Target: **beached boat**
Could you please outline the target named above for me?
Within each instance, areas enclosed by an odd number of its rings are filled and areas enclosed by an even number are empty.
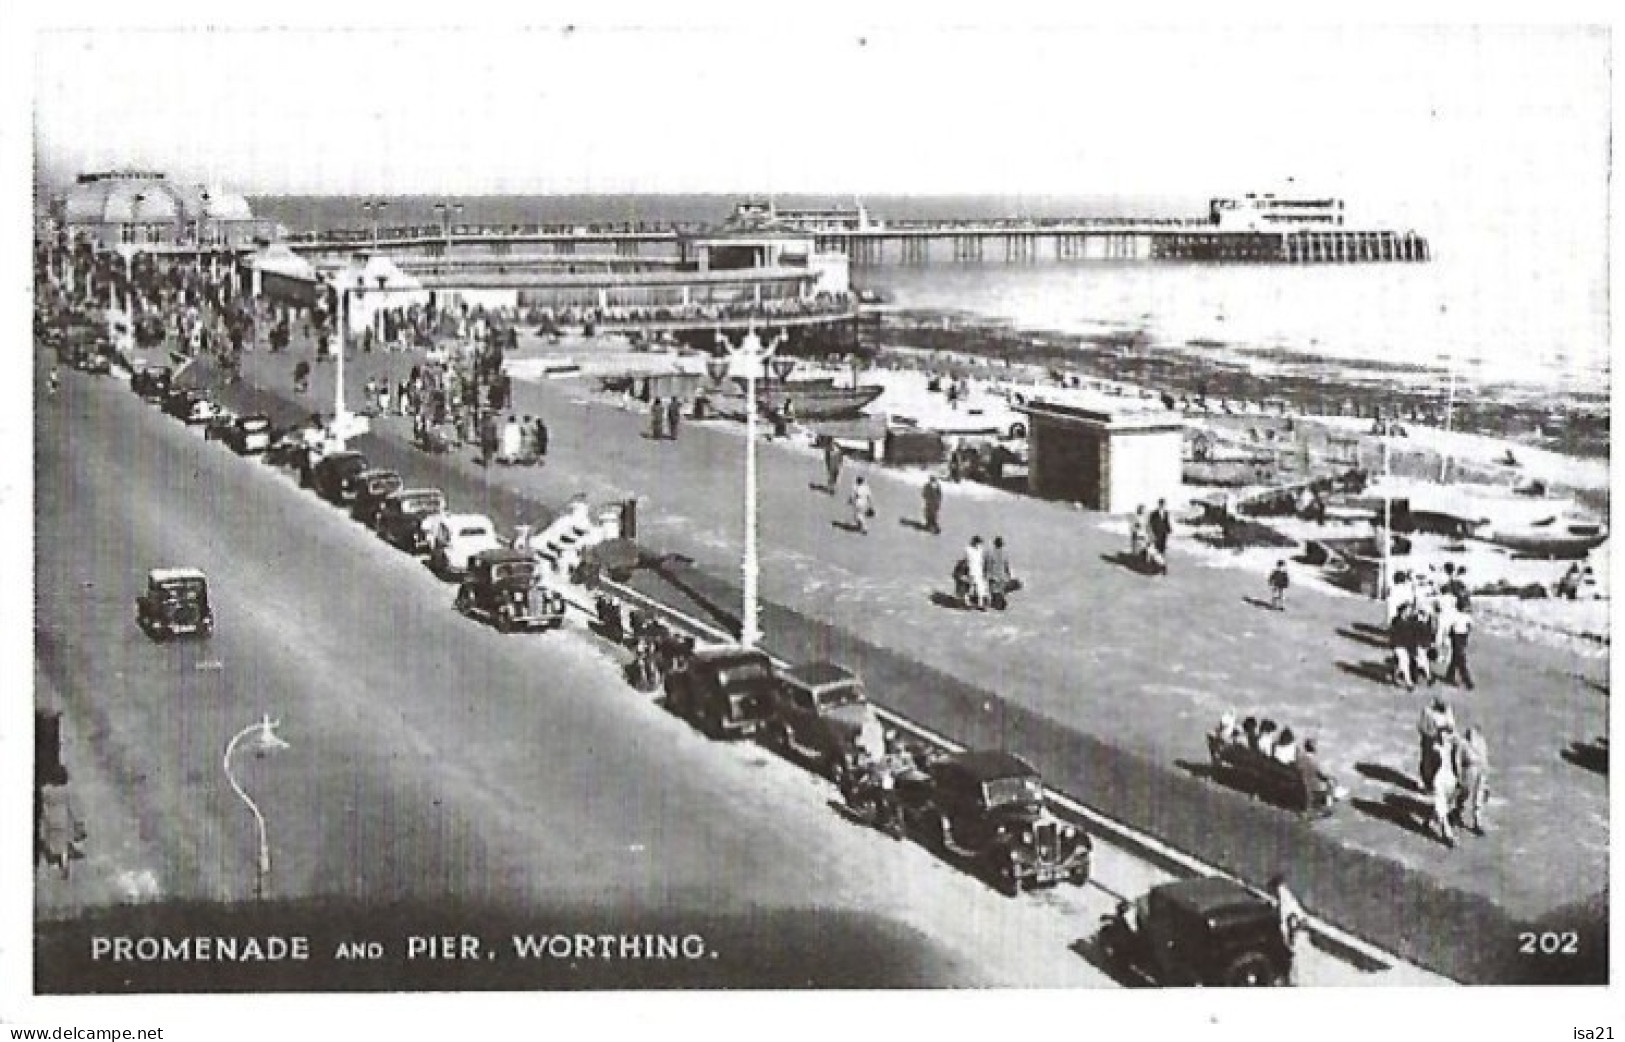
[[[1478,538],[1517,553],[1529,556],[1559,559],[1581,559],[1605,542],[1609,534],[1605,525],[1596,522],[1550,517],[1516,528],[1492,528],[1476,534]]]
[[[757,387],[758,413],[772,415],[782,412],[785,404],[789,403],[796,419],[804,421],[816,421],[854,418],[884,393],[885,387],[876,385],[862,385],[855,387],[836,387],[830,380],[759,383]],[[721,416],[736,419],[745,419],[746,395],[742,384],[736,383],[706,390],[711,410]]]

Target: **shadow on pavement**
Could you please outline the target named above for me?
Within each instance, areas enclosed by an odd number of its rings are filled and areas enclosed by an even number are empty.
[[[1357,623],[1347,628],[1340,628],[1335,631],[1338,636],[1346,639],[1372,648],[1385,650],[1390,647],[1390,642],[1385,634],[1370,633],[1369,628]]]
[[[1368,779],[1413,792],[1420,792],[1421,788],[1415,780],[1400,770],[1385,764],[1366,762],[1360,762],[1354,767],[1360,775]]]
[[[1390,791],[1380,801],[1363,798],[1351,799],[1351,806],[1367,816],[1393,824],[1431,840],[1437,840],[1426,823],[1432,818],[1432,807],[1417,796]]]
[[[1245,604],[1258,609],[1273,611],[1275,610],[1274,605],[1267,601],[1250,595],[1244,595],[1242,599]]]
[[[1334,664],[1343,673],[1386,686],[1392,682],[1392,672],[1387,662],[1378,662],[1364,661],[1355,663],[1339,661]]]
[[[1158,574],[1158,569],[1148,563],[1144,557],[1124,551],[1119,551],[1113,553],[1099,555],[1101,560],[1124,568],[1135,573],[1148,576]]]
[[[1067,947],[1074,954],[1121,986],[1127,988],[1145,988],[1150,986],[1142,979],[1126,971],[1107,958],[1097,942],[1098,930],[1096,936],[1080,937]]]
[[[1592,772],[1605,775],[1609,774],[1609,755],[1606,738],[1589,742],[1575,741],[1560,753],[1563,760],[1570,764]]]

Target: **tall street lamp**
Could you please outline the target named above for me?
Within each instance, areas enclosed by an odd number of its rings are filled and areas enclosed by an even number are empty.
[[[742,570],[744,586],[740,645],[753,648],[761,638],[759,622],[759,576],[757,500],[757,410],[756,382],[767,361],[786,337],[781,331],[770,344],[764,345],[751,325],[738,347],[733,347],[718,328],[716,339],[729,358],[736,360],[746,373],[746,460],[744,504],[745,524],[745,540]]]
[[[388,205],[387,200],[370,200],[362,203],[361,208],[371,218],[372,244],[373,250],[376,254],[379,247],[380,235],[380,223],[383,211]]]
[[[444,234],[444,255],[449,261],[452,245],[452,220],[454,215],[461,215],[464,209],[464,205],[460,203],[449,203],[444,202],[434,204],[433,209],[440,216]]]
[[[232,757],[242,742],[249,739],[249,746],[259,758],[269,753],[290,748],[289,744],[276,735],[274,729],[281,724],[266,715],[261,720],[244,728],[231,738],[225,747],[222,764],[229,785],[250,811],[256,824],[258,843],[254,895],[256,900],[263,899],[271,867],[266,821],[259,807],[243,788],[233,772]]]

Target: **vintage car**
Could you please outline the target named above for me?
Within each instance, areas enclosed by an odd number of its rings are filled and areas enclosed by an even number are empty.
[[[450,578],[460,578],[467,570],[470,559],[479,552],[503,548],[493,523],[487,516],[472,514],[441,514],[431,525],[429,540],[430,565],[438,574]]]
[[[139,627],[153,639],[160,640],[180,635],[210,636],[213,630],[214,618],[209,599],[207,578],[202,571],[192,568],[160,568],[149,571],[147,588],[137,599],[136,618]]]
[[[469,561],[466,576],[457,593],[455,604],[457,609],[470,617],[488,622],[503,632],[526,629],[543,630],[562,626],[565,614],[565,603],[561,595],[541,583],[539,564],[531,554],[510,549],[492,549],[474,554]]]
[[[970,751],[939,757],[897,780],[896,795],[906,830],[976,871],[1012,896],[1026,889],[1064,882],[1083,885],[1090,877],[1093,842],[1080,829],[1058,820],[1046,806],[1043,783],[1037,771],[1022,758],[1004,751]]]
[[[238,419],[237,414],[227,408],[221,407],[214,416],[203,425],[203,434],[205,441],[219,441],[224,442]]]
[[[445,494],[437,489],[403,489],[391,494],[380,503],[374,519],[374,527],[380,537],[393,546],[413,554],[427,553],[429,548],[429,530],[435,518],[444,513],[447,504]]]
[[[68,349],[68,363],[72,369],[95,375],[108,375],[111,371],[111,361],[109,356],[103,349],[103,344],[99,341],[87,341],[81,340],[71,344]]]
[[[1134,902],[1120,902],[1115,913],[1104,918],[1096,942],[1111,969],[1156,986],[1282,986],[1290,981],[1292,954],[1283,937],[1276,904],[1235,882],[1220,878],[1199,877],[1158,885]]]
[[[772,712],[775,680],[772,662],[763,651],[735,646],[697,647],[681,666],[667,674],[665,682],[667,708],[700,726],[710,736],[721,738],[741,737],[756,732]]]
[[[384,499],[402,488],[404,483],[399,473],[392,470],[374,468],[362,472],[351,479],[350,485],[354,490],[351,508],[352,517],[370,528]]]
[[[162,407],[165,413],[181,420],[189,426],[206,424],[220,413],[221,407],[211,400],[206,392],[198,389],[186,388],[173,388],[164,396]]]
[[[850,671],[827,661],[799,665],[778,674],[771,715],[764,727],[764,736],[771,745],[814,763],[826,775],[837,778],[858,753],[858,738],[882,736],[884,731],[869,702],[862,681]]]
[[[172,369],[167,366],[150,366],[137,369],[132,375],[130,383],[131,390],[144,399],[150,401],[160,401],[169,390],[172,378]]]
[[[1346,790],[1322,778],[1310,779],[1298,764],[1287,764],[1251,747],[1244,741],[1230,741],[1211,731],[1207,736],[1211,775],[1215,780],[1232,786],[1266,801],[1312,818],[1326,817],[1333,814],[1337,804],[1346,794]]]
[[[351,479],[370,468],[365,454],[353,451],[334,451],[323,456],[310,468],[309,483],[319,496],[337,505],[345,505],[353,499]]]
[[[236,417],[224,435],[224,441],[232,450],[240,455],[254,455],[268,452],[272,441],[272,429],[270,419],[262,413]]]

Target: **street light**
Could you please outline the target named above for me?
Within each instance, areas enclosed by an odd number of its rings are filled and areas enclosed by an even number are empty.
[[[223,770],[231,788],[250,810],[256,824],[258,844],[254,895],[256,900],[263,899],[271,865],[266,823],[263,813],[237,780],[232,769],[232,756],[242,741],[252,738],[251,747],[258,758],[269,753],[290,748],[289,744],[276,735],[274,730],[281,721],[272,721],[267,713],[261,720],[242,729],[226,745],[222,760]]]
[[[451,252],[452,242],[451,228],[453,215],[460,215],[464,209],[464,205],[460,203],[447,203],[443,202],[434,204],[433,209],[440,217],[443,228],[445,241],[444,246],[444,255],[448,260]]]
[[[362,211],[370,216],[372,229],[372,244],[374,252],[378,251],[380,236],[380,222],[383,210],[388,206],[387,200],[372,200],[361,203]]]
[[[716,338],[729,357],[738,361],[745,373],[746,420],[745,525],[745,539],[743,563],[744,599],[740,643],[744,647],[754,647],[761,637],[759,622],[759,564],[757,542],[757,455],[756,423],[758,407],[756,395],[757,376],[775,350],[786,338],[784,333],[778,334],[770,344],[764,345],[751,325],[737,348],[732,346],[718,328]]]

